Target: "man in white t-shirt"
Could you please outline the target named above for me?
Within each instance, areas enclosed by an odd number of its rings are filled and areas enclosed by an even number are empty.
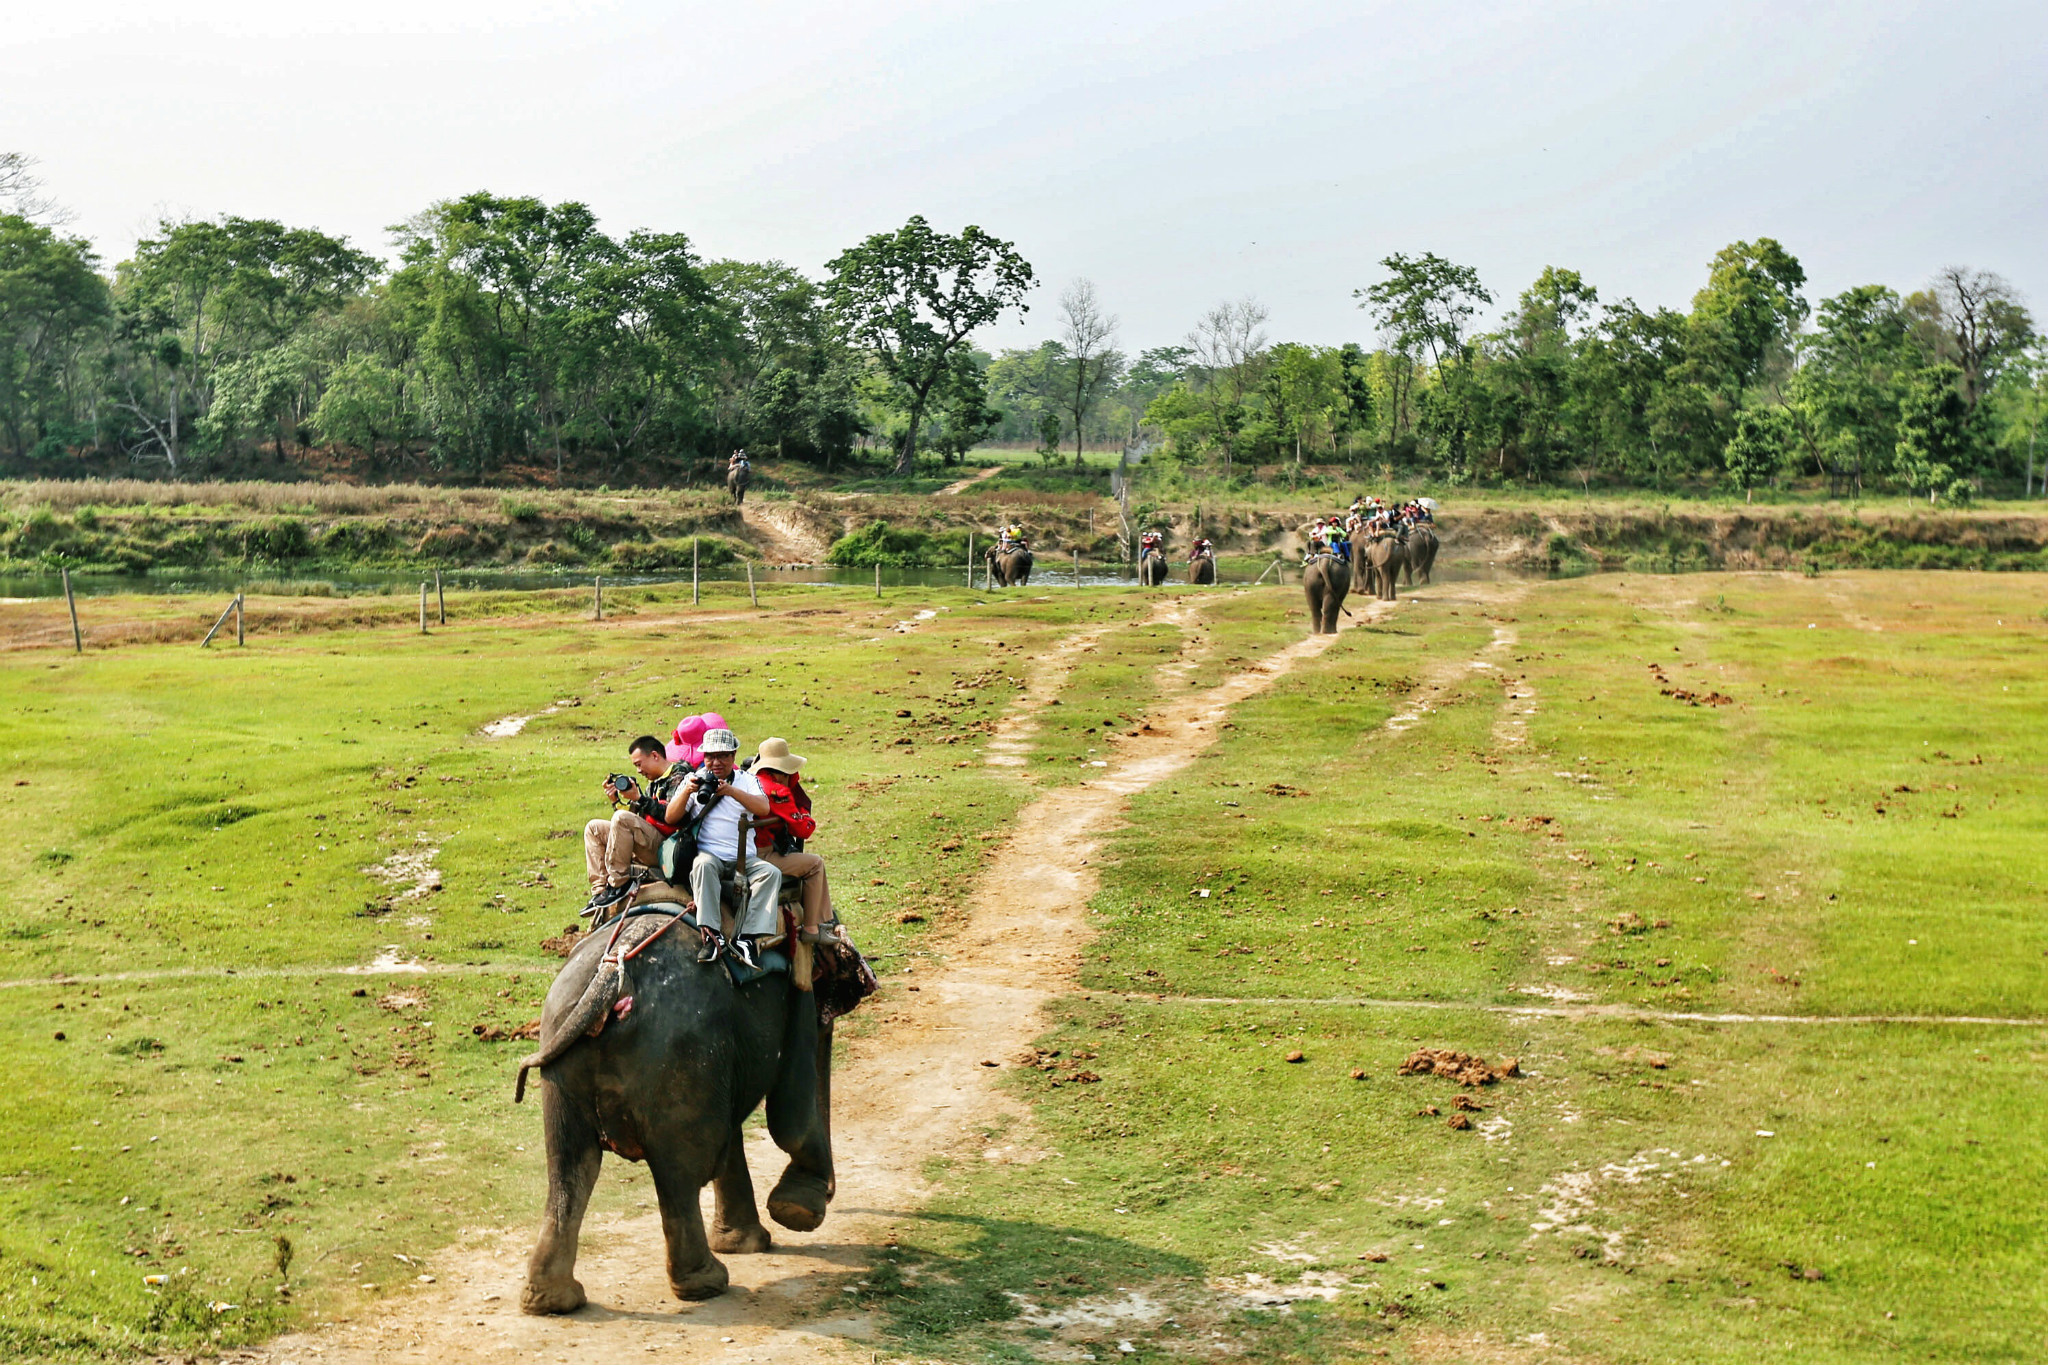
[[[761,820],[772,813],[768,799],[752,773],[734,770],[739,743],[731,729],[710,729],[702,738],[703,767],[683,784],[669,804],[668,821],[676,825],[695,824],[698,851],[690,871],[690,884],[702,940],[698,962],[714,962],[724,947],[721,931],[721,883],[725,874],[741,864],[739,821],[743,812]],[[758,968],[757,939],[777,934],[777,903],[783,874],[774,865],[760,858],[746,858],[742,873],[748,901],[731,946],[736,956],[749,967]]]

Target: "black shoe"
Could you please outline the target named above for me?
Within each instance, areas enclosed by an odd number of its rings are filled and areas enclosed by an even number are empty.
[[[753,938],[741,935],[736,935],[731,945],[731,952],[738,961],[750,970],[757,971],[762,970],[757,951],[757,946]]]
[[[719,931],[705,926],[698,926],[702,941],[696,959],[699,964],[709,965],[716,962],[725,948],[723,938]]]

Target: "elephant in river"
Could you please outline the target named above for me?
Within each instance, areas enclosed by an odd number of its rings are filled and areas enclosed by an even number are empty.
[[[1383,601],[1397,600],[1398,576],[1407,563],[1405,544],[1392,533],[1382,533],[1354,546],[1354,554],[1359,557],[1367,590]]]
[[[1406,543],[1406,562],[1407,580],[1411,585],[1417,581],[1427,584],[1431,582],[1431,571],[1440,546],[1439,538],[1428,524],[1417,524],[1409,530]]]
[[[1187,580],[1190,584],[1199,585],[1215,584],[1217,578],[1216,563],[1213,555],[1200,554],[1189,562]]]
[[[749,464],[740,464],[729,468],[726,484],[736,506],[743,506],[745,494],[751,480],[751,468]]]
[[[1138,566],[1138,574],[1141,584],[1148,587],[1162,586],[1167,580],[1169,573],[1169,566],[1164,554],[1156,551],[1148,551],[1141,556]]]
[[[598,931],[578,945],[558,975],[543,1006],[540,1050],[520,1066],[519,1095],[530,1067],[538,1067],[549,1186],[540,1236],[531,1256],[520,1307],[534,1314],[570,1313],[587,1301],[574,1271],[579,1230],[606,1150],[649,1166],[662,1214],[670,1286],[680,1300],[707,1299],[725,1290],[729,1274],[713,1252],[761,1252],[771,1244],[758,1214],[741,1138],[741,1124],[765,1098],[769,1133],[790,1161],[767,1201],[769,1214],[785,1227],[807,1231],[821,1224],[836,1188],[829,1129],[831,1021],[821,1016],[816,992],[797,990],[787,972],[772,973],[737,987],[724,964],[698,964],[698,933],[685,922],[661,931],[666,915],[632,913],[619,944],[642,949],[623,965],[606,956],[610,930]],[[716,1182],[716,1216],[708,1238],[699,1205],[701,1188]]]
[[[988,579],[995,586],[1023,586],[1027,584],[1035,561],[1030,549],[1016,546],[1006,551],[991,548],[985,554],[988,570]]]
[[[1352,572],[1350,563],[1342,557],[1331,555],[1318,555],[1305,562],[1303,569],[1303,584],[1307,600],[1312,633],[1336,634],[1344,600],[1351,588]]]

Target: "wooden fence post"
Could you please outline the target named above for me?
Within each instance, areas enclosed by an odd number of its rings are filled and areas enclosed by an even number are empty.
[[[61,569],[63,585],[73,631],[75,652],[82,655],[82,634],[80,630],[72,585],[69,577],[68,568]]]
[[[235,611],[240,600],[239,592],[236,598],[231,600],[223,610],[216,621],[203,638],[201,644],[202,649],[208,647],[212,639],[226,622],[230,613]]]
[[[1073,552],[1073,566],[1074,586],[1077,588],[1081,586],[1080,554],[1077,548]]]
[[[420,586],[419,605],[419,632],[424,635],[428,633],[427,614],[428,584],[423,580]]]
[[[692,600],[693,606],[700,603],[699,553],[699,538],[693,535],[692,540]]]
[[[744,561],[746,566],[746,574],[750,600],[754,608],[758,609],[759,603],[753,574],[751,561]]]
[[[594,620],[603,621],[602,590],[602,579],[601,575],[594,577]]]
[[[881,596],[880,571],[879,561],[874,567],[874,595],[878,600]]]
[[[445,626],[446,622],[446,614],[445,593],[443,588],[441,572],[437,567],[435,571],[434,585],[438,604],[438,620],[440,625]]]
[[[966,564],[967,576],[967,586],[972,590],[974,586],[974,572],[976,535],[974,531],[970,530]]]
[[[244,594],[238,590],[234,603],[237,632],[237,647],[245,647],[245,613]]]

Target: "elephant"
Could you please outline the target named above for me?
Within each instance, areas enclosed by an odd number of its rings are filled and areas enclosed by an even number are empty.
[[[1215,584],[1217,576],[1215,559],[1212,555],[1202,554],[1190,561],[1187,580],[1190,584],[1199,585]]]
[[[1034,558],[1030,549],[1019,546],[1004,552],[991,547],[985,554],[989,581],[997,586],[1023,586],[1027,584],[1034,564]]]
[[[1154,551],[1142,554],[1138,566],[1139,581],[1145,586],[1152,587],[1162,586],[1166,582],[1169,572],[1169,566],[1163,554]]]
[[[1396,535],[1385,533],[1373,537],[1360,544],[1354,542],[1354,553],[1361,557],[1367,589],[1384,601],[1397,601],[1397,586],[1399,574],[1406,565],[1406,546]]]
[[[521,1065],[518,1095],[523,1095],[528,1068],[538,1066],[549,1187],[540,1236],[530,1258],[520,1307],[533,1314],[571,1313],[587,1300],[573,1274],[579,1229],[606,1150],[649,1166],[663,1218],[669,1284],[679,1300],[707,1299],[725,1290],[729,1273],[713,1252],[762,1252],[771,1244],[757,1211],[741,1137],[741,1123],[765,1098],[770,1136],[791,1159],[766,1203],[770,1215],[785,1227],[807,1231],[821,1224],[836,1187],[829,1131],[831,1020],[820,1013],[816,992],[798,990],[786,971],[736,986],[725,965],[697,963],[698,934],[668,916],[634,911],[626,919],[619,947],[639,954],[623,964],[608,956],[609,931],[599,931],[579,944],[555,980],[543,1009],[540,1050]],[[716,1217],[708,1238],[699,1206],[701,1188],[716,1183]]]
[[[726,484],[736,506],[743,506],[745,494],[751,479],[751,465],[743,464],[729,468]]]
[[[1352,570],[1349,561],[1334,555],[1316,555],[1304,564],[1302,581],[1307,598],[1312,634],[1334,634],[1338,629],[1338,623],[1344,600],[1351,588]]]
[[[1408,531],[1406,563],[1407,580],[1411,585],[1418,580],[1425,584],[1431,583],[1431,571],[1440,546],[1439,538],[1427,524],[1417,524]]]

